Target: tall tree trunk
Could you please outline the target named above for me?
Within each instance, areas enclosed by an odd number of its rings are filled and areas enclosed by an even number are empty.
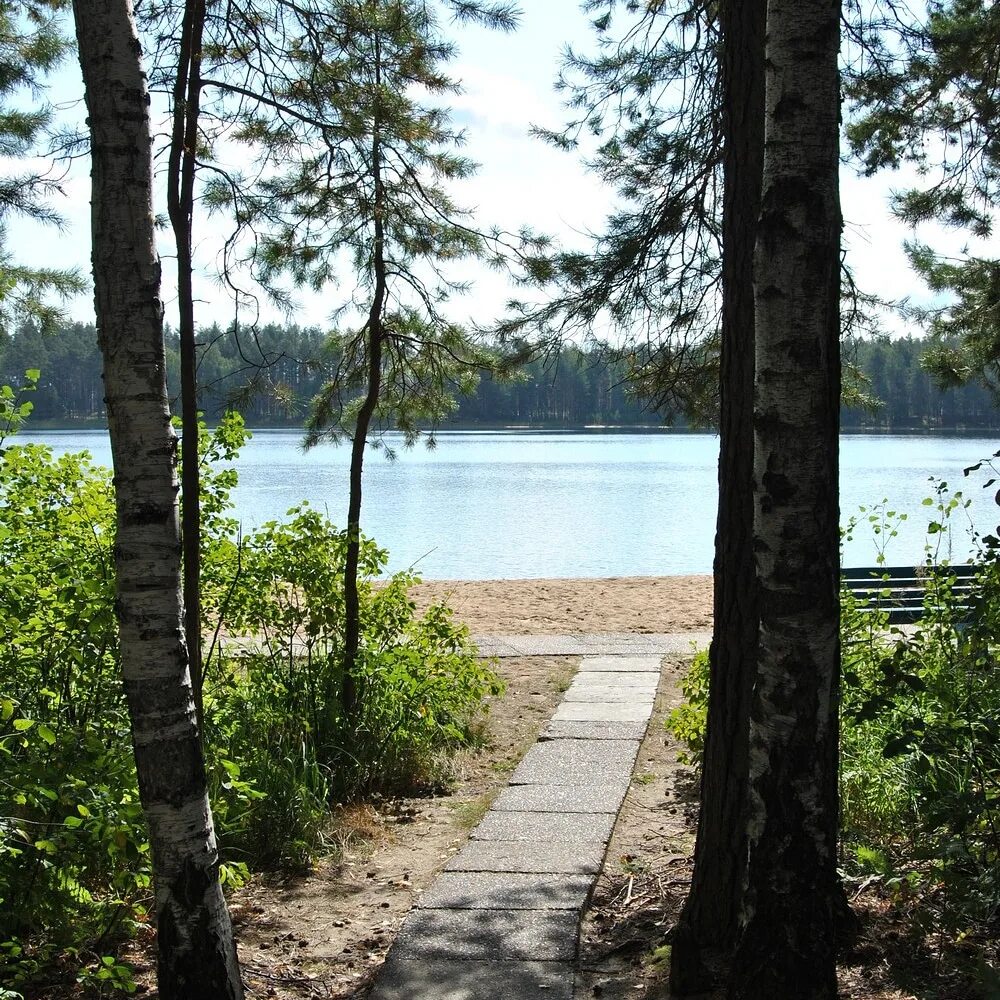
[[[708,718],[702,774],[701,801],[692,885],[674,936],[671,961],[671,990],[678,995],[702,992],[713,984],[716,968],[728,961],[736,940],[746,864],[745,823],[750,699],[755,675],[758,626],[757,586],[753,547],[753,424],[754,358],[753,257],[760,203],[763,151],[764,84],[764,34],[767,0],[723,0],[719,12],[721,21],[724,158],[719,494],[714,573],[714,632],[711,646]]]
[[[174,104],[172,135],[167,177],[168,210],[177,250],[182,442],[181,449],[183,592],[185,615],[185,634],[199,728],[203,727],[203,670],[201,650],[201,554],[200,477],[198,446],[197,364],[192,273],[194,183],[201,89],[201,52],[205,11],[204,0],[187,0],[182,21],[179,55],[173,96]]]
[[[74,14],[91,131],[93,263],[98,334],[104,361],[104,381],[115,477],[117,529],[115,552],[123,676],[130,714],[140,793],[152,845],[159,949],[158,973],[160,996],[166,1000],[235,1000],[243,995],[230,922],[218,878],[218,858],[182,629],[175,437],[170,425],[166,390],[159,263],[154,240],[149,102],[130,0],[74,0]]]
[[[343,676],[343,702],[345,714],[350,718],[355,715],[357,706],[356,664],[360,641],[360,607],[358,587],[358,573],[360,549],[360,515],[362,499],[362,480],[364,453],[370,425],[381,395],[382,355],[384,337],[383,316],[385,305],[387,279],[385,255],[384,198],[382,175],[382,140],[379,108],[381,81],[380,43],[376,36],[374,50],[374,114],[372,130],[371,166],[374,195],[374,234],[372,262],[374,285],[367,326],[368,380],[366,396],[358,412],[353,435],[349,482],[349,502],[345,567],[345,642]]]
[[[841,220],[838,189],[839,83],[837,66],[840,4],[835,0],[770,0],[767,21],[764,179],[755,260],[756,343],[755,456],[755,533],[761,621],[750,729],[749,861],[742,930],[732,969],[731,996],[741,998],[817,1000],[836,996],[835,927],[839,896],[836,873],[839,647],[838,566],[839,265]]]

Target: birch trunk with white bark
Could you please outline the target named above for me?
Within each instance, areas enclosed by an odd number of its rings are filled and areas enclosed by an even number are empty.
[[[218,877],[218,859],[183,633],[176,472],[176,440],[170,424],[166,390],[159,263],[154,238],[149,100],[130,0],[76,0],[73,4],[79,52],[85,85],[92,154],[92,224],[95,301],[113,459],[117,517],[115,553],[123,677],[130,712],[139,786],[152,848],[156,900],[159,993],[163,1000],[239,1000],[243,993],[230,922]]]
[[[816,1000],[836,997],[835,920],[839,896],[836,875],[837,794],[837,709],[839,674],[839,585],[838,484],[840,208],[838,186],[839,102],[838,54],[840,4],[835,0],[768,0],[766,41],[765,142],[761,215],[755,255],[756,376],[755,411],[755,546],[761,615],[757,673],[750,719],[748,833],[749,862],[741,934],[732,969],[731,996],[742,998]]]

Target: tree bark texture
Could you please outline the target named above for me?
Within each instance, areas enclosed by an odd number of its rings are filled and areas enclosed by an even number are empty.
[[[115,477],[117,528],[115,552],[123,677],[130,713],[138,779],[153,855],[159,954],[159,991],[163,1000],[230,1000],[244,996],[230,922],[218,877],[218,858],[182,628],[175,438],[170,425],[166,390],[159,263],[154,240],[148,96],[130,0],[75,0],[73,7],[89,117],[92,157],[92,222],[95,301]]]
[[[708,718],[702,772],[701,801],[692,886],[674,936],[671,960],[671,990],[678,996],[705,991],[714,979],[713,970],[729,958],[736,941],[746,864],[745,817],[748,758],[749,707],[755,674],[758,626],[757,587],[753,547],[753,429],[754,353],[753,258],[760,201],[763,148],[764,76],[764,32],[767,0],[725,0],[720,4],[724,154],[719,494],[714,573],[714,633],[711,646]]]
[[[838,187],[839,89],[837,65],[840,4],[834,0],[769,0],[767,15],[765,137],[762,207],[755,256],[756,366],[755,431],[755,545],[760,604],[757,680],[752,698],[749,742],[748,869],[741,934],[732,969],[731,997],[814,999],[836,997],[835,910],[839,898],[836,873],[839,646],[838,427],[839,393],[839,268],[841,220]]]

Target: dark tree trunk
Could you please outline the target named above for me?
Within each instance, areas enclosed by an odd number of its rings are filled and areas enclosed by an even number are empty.
[[[129,708],[140,794],[152,847],[158,939],[159,995],[165,1000],[240,1000],[243,994],[232,931],[218,876],[218,858],[182,627],[183,608],[180,597],[180,543],[177,514],[176,441],[170,423],[166,389],[159,265],[154,239],[149,101],[130,0],[76,0],[73,6],[91,133],[93,264],[98,335],[102,353],[116,497],[116,607],[120,625],[123,678]]]
[[[360,607],[358,585],[358,573],[360,549],[360,515],[362,500],[362,480],[364,453],[370,425],[381,395],[383,328],[387,278],[385,257],[384,196],[382,177],[382,140],[378,104],[381,81],[380,46],[376,38],[373,68],[376,106],[373,123],[371,155],[371,168],[374,194],[373,293],[366,330],[368,359],[368,381],[366,395],[357,415],[353,437],[350,470],[347,545],[345,564],[345,642],[343,676],[343,702],[345,714],[350,718],[356,714],[358,695],[357,691],[356,664],[360,641]]]
[[[708,719],[702,775],[701,802],[692,886],[675,932],[671,961],[671,990],[679,996],[709,989],[735,945],[746,863],[745,820],[749,707],[755,673],[758,626],[757,587],[753,550],[753,397],[754,369],[753,253],[760,202],[763,145],[765,0],[726,0],[720,5],[724,144],[723,293],[721,345],[719,498],[714,573],[714,632],[711,646]]]
[[[192,271],[194,185],[201,88],[201,50],[205,13],[204,0],[187,0],[182,25],[181,42],[173,96],[174,110],[172,137],[168,168],[168,211],[177,249],[182,443],[181,452],[183,591],[185,614],[185,633],[199,727],[203,727],[203,672],[201,650],[201,533],[198,434],[197,366]]]
[[[764,179],[756,255],[755,539],[761,622],[749,744],[750,778],[747,827],[749,858],[741,933],[732,968],[731,996],[744,1000],[783,997],[817,1000],[836,997],[835,929],[840,897],[836,874],[839,645],[838,424],[840,384],[839,335],[840,214],[838,188],[839,82],[837,65],[840,4],[834,0],[770,0],[768,9]]]

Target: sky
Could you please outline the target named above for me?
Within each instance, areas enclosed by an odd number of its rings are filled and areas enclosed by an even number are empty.
[[[586,248],[587,234],[598,230],[614,205],[613,194],[582,166],[579,155],[556,150],[529,134],[532,125],[559,127],[568,116],[553,86],[567,42],[583,52],[593,51],[593,34],[577,0],[522,0],[521,27],[507,36],[475,27],[448,28],[460,50],[450,72],[463,83],[464,93],[450,99],[454,120],[468,135],[464,153],[481,164],[478,174],[455,190],[458,202],[476,210],[479,226],[517,230],[522,224],[552,235],[564,245]],[[926,303],[928,296],[911,272],[902,250],[902,241],[913,234],[889,216],[888,201],[892,187],[904,187],[908,179],[897,175],[862,180],[849,165],[843,168],[841,182],[845,222],[844,243],[861,287],[890,298],[908,297]],[[56,207],[67,220],[64,233],[22,222],[11,223],[9,246],[24,265],[89,268],[89,178],[86,162],[78,162],[64,179]],[[200,217],[196,222],[198,323],[227,325],[234,316],[231,298],[214,278],[224,226]],[[475,285],[462,308],[480,321],[499,314],[512,291],[501,276],[485,270],[468,273]],[[331,326],[329,317],[346,292],[333,288],[321,294],[299,294],[293,320],[303,325]],[[53,96],[69,119],[81,120],[79,68],[70,60],[53,80]],[[169,233],[161,233],[167,322],[171,322],[176,299]],[[69,303],[68,311],[73,319],[93,321],[93,308],[89,293]],[[958,251],[963,242],[953,234],[929,233],[934,242]],[[907,330],[899,320],[889,320],[889,327],[897,333]],[[282,319],[280,314],[265,307],[262,319]]]

